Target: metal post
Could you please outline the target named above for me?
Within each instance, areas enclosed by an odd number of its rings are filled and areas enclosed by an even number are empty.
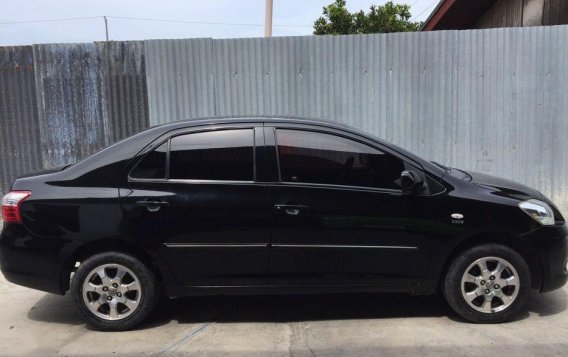
[[[105,27],[106,39],[107,43],[109,41],[108,28],[108,23],[107,18],[108,17],[104,16]]]
[[[265,32],[264,36],[267,37],[272,37],[272,27],[273,7],[273,0],[266,0],[265,11]]]

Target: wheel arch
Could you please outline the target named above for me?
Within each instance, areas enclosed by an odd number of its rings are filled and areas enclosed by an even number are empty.
[[[157,280],[162,284],[164,283],[163,275],[161,270],[153,257],[143,249],[127,241],[114,239],[102,239],[88,242],[78,247],[71,255],[63,267],[61,275],[61,291],[66,293],[70,288],[70,278],[71,274],[81,262],[96,254],[108,252],[118,252],[130,255],[138,259],[150,268],[156,275]]]
[[[508,247],[520,254],[527,263],[531,276],[531,288],[540,290],[542,283],[542,279],[543,269],[537,253],[525,242],[519,237],[503,232],[483,232],[471,236],[463,240],[454,247],[447,256],[441,269],[437,285],[437,290],[441,292],[441,285],[451,264],[456,258],[460,254],[470,248],[483,244],[500,244]]]

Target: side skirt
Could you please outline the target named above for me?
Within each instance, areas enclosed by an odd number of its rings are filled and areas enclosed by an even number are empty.
[[[414,294],[424,294],[420,290],[420,282],[397,284],[369,284],[347,285],[261,285],[239,286],[185,286],[167,287],[167,291],[170,298],[179,298],[189,296],[224,295],[279,295],[302,294],[356,293],[373,292],[398,292]]]

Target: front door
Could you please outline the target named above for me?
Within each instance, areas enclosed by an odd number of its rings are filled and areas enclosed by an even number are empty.
[[[271,240],[271,256],[270,267],[271,275],[282,284],[355,284],[378,283],[399,285],[416,281],[425,274],[430,254],[424,217],[414,209],[418,200],[425,199],[403,193],[399,185],[401,172],[406,169],[408,164],[399,158],[367,143],[343,135],[339,132],[324,132],[313,129],[286,127],[266,128],[267,142],[272,141],[279,168],[280,181],[270,185],[275,224]]]
[[[268,274],[270,213],[267,186],[258,182],[255,174],[256,148],[262,149],[263,143],[262,127],[235,125],[213,129],[194,129],[190,132],[177,133],[167,138],[139,162],[130,173],[128,189],[121,189],[121,200],[131,222],[128,230],[133,237],[149,244],[155,243],[160,253],[179,281],[186,285],[233,285],[256,283]]]

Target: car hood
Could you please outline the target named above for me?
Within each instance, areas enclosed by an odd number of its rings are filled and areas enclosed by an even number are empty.
[[[528,198],[544,199],[543,194],[537,190],[522,184],[510,180],[475,172],[467,172],[472,178],[472,183],[482,187],[492,189],[500,192],[504,195],[521,199],[530,199]]]

